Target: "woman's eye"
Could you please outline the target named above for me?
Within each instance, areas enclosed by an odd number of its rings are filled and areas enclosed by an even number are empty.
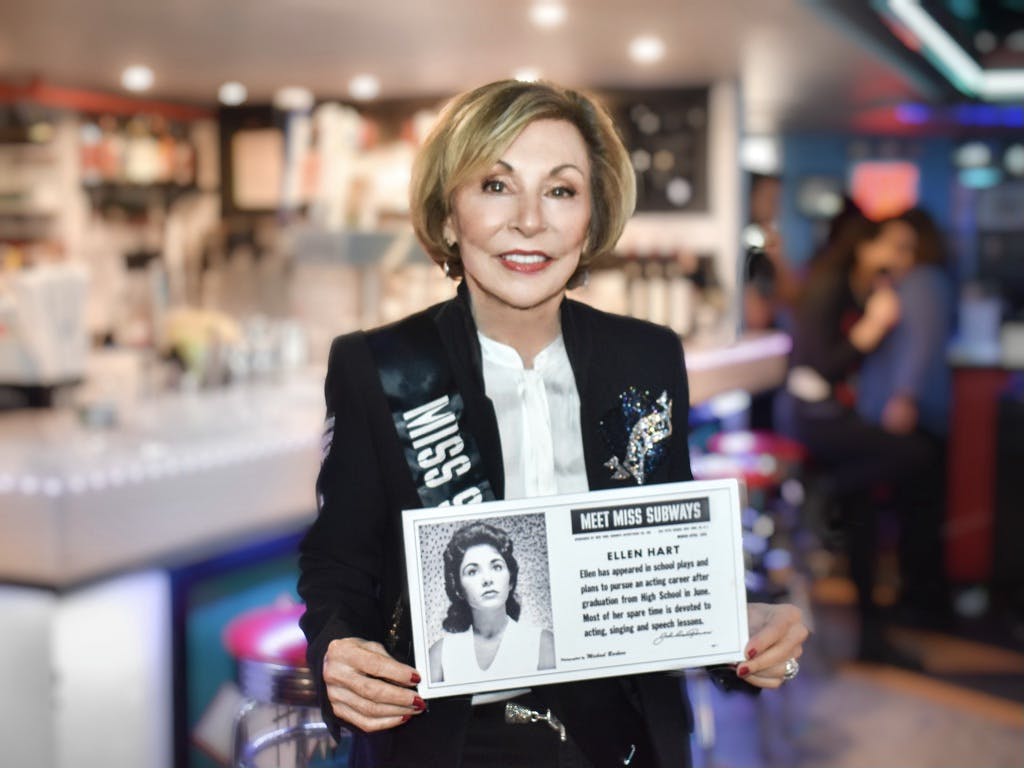
[[[559,186],[552,189],[551,194],[553,197],[564,198],[570,198],[576,195],[575,189],[567,186]]]
[[[506,185],[504,181],[493,179],[486,179],[482,185],[482,190],[486,192],[500,193],[505,191]]]
[[[463,574],[466,576],[471,576],[475,575],[477,571],[476,568],[468,568],[464,570]]]

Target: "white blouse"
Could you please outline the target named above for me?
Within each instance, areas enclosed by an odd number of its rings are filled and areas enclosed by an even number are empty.
[[[575,380],[562,337],[557,338],[535,357],[533,369],[526,369],[516,349],[478,333],[481,346],[485,391],[495,408],[502,449],[506,499],[525,498],[588,490],[580,418],[580,402]]]
[[[478,333],[481,348],[485,392],[494,405],[501,443],[505,484],[505,500],[588,490],[580,418],[580,402],[575,380],[562,337],[556,339],[535,357],[533,369],[525,369],[517,350]],[[473,695],[473,705],[491,703],[512,698],[530,690],[523,688]]]

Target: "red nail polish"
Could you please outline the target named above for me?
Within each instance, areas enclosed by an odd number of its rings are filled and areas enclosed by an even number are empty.
[[[423,712],[426,708],[426,703],[421,697],[417,696],[414,698],[412,706],[419,711]]]
[[[747,656],[748,659],[753,659],[755,658],[757,654],[757,650],[753,648],[752,648],[748,651]]]
[[[738,667],[737,674],[741,677],[746,677],[749,673],[749,669],[746,665]]]
[[[401,719],[401,723],[404,724],[408,722],[411,718],[413,716],[409,715],[403,715]]]
[[[411,684],[418,685],[421,681],[421,677],[417,672],[413,672],[411,676]]]

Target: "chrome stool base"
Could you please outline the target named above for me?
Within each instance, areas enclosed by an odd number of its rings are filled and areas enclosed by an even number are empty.
[[[238,662],[238,681],[246,702],[235,717],[233,745],[233,768],[255,768],[258,756],[267,749],[295,744],[295,768],[305,768],[311,747],[319,746],[331,750],[334,744],[327,727],[322,721],[312,675],[309,669],[240,658]],[[287,722],[271,730],[250,737],[250,721],[257,710],[268,707],[275,708],[275,721],[284,718]]]

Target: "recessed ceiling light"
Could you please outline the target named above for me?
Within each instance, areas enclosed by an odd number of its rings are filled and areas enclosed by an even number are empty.
[[[154,82],[154,74],[152,69],[143,65],[132,65],[124,69],[121,75],[121,83],[124,88],[130,91],[137,92],[142,92],[151,88]]]
[[[538,27],[545,29],[552,29],[561,26],[565,21],[567,17],[567,8],[560,2],[555,2],[552,0],[541,0],[532,4],[529,11],[529,16],[532,23]]]
[[[273,101],[274,107],[282,111],[293,111],[297,112],[306,111],[312,108],[314,101],[313,93],[308,88],[297,86],[288,86],[280,89],[274,94]]]
[[[521,82],[536,82],[541,79],[541,74],[539,70],[535,68],[530,68],[529,67],[519,69],[513,74],[514,79]]]
[[[633,39],[629,45],[629,54],[632,60],[639,64],[652,64],[662,59],[665,53],[665,44],[659,37],[652,35],[644,35]]]
[[[355,76],[349,81],[348,88],[350,96],[356,100],[362,101],[371,100],[375,98],[379,95],[381,87],[379,79],[373,75],[367,74],[360,74]]]
[[[242,83],[235,81],[230,81],[222,84],[218,91],[218,98],[221,103],[227,106],[237,106],[242,104],[246,101],[248,96],[247,89]]]

